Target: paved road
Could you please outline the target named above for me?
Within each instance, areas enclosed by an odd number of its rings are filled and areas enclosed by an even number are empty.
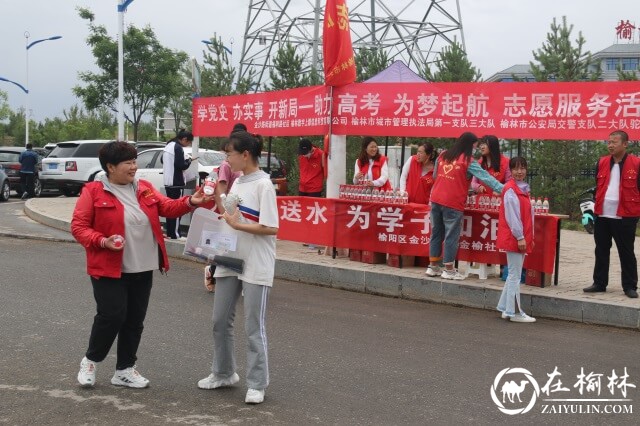
[[[6,202],[0,203],[0,236],[15,236],[27,238],[34,238],[58,241],[73,239],[69,233],[45,226],[44,226],[28,217],[24,212],[24,207],[25,201],[21,200],[12,191],[12,197]],[[43,194],[42,198],[56,198],[60,196],[54,192],[47,192]]]
[[[0,269],[3,275],[0,296],[0,424],[74,425],[79,424],[119,425],[124,424],[330,424],[351,425],[495,423],[637,424],[638,389],[627,389],[633,415],[542,414],[543,403],[539,398],[529,413],[513,417],[500,413],[490,396],[490,388],[498,372],[508,367],[527,368],[541,387],[557,365],[563,384],[573,390],[561,397],[582,397],[573,387],[580,370],[610,375],[613,368],[620,376],[626,366],[630,383],[640,384],[638,332],[548,320],[529,325],[508,323],[491,312],[406,301],[287,282],[277,282],[272,294],[268,324],[272,383],[264,404],[251,407],[243,404],[245,385],[218,391],[201,391],[194,384],[209,373],[211,352],[210,322],[212,297],[201,288],[201,267],[193,263],[174,259],[168,278],[157,274],[139,357],[139,368],[151,381],[150,389],[138,390],[115,388],[108,383],[116,361],[112,354],[99,366],[97,388],[88,391],[77,386],[75,377],[87,340],[94,309],[89,281],[84,272],[83,254],[80,245],[0,237]],[[244,378],[244,332],[237,330],[239,373]],[[524,402],[533,395],[531,385],[521,394]],[[603,379],[602,398],[608,393]]]

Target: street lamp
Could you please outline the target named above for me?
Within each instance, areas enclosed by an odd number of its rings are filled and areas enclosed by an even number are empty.
[[[36,40],[30,43],[29,42],[30,33],[26,30],[24,34],[26,41],[26,85],[27,89],[22,88],[26,94],[25,126],[25,148],[29,141],[29,123],[30,119],[29,96],[29,89],[28,91],[29,83],[29,49],[33,46],[39,43],[51,40],[55,40],[63,38],[61,36],[54,36],[47,38]]]
[[[118,141],[125,141],[124,134],[124,48],[123,43],[124,21],[124,13],[126,12],[127,8],[134,0],[119,0],[117,9],[118,13]]]
[[[221,43],[220,43],[222,48],[226,51],[231,55],[232,55],[232,50]],[[201,42],[207,45],[214,45],[214,42],[213,42],[209,40],[201,40]],[[233,45],[233,41],[231,41],[232,46]]]
[[[3,77],[0,77],[0,81],[5,81],[9,83],[11,83],[17,86],[27,94],[28,94],[28,90],[25,87],[18,83],[14,81],[7,79]]]

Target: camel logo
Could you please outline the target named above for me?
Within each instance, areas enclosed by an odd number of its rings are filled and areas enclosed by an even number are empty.
[[[492,399],[501,412],[509,415],[522,414],[526,413],[531,410],[537,399],[540,393],[539,385],[528,370],[521,368],[506,368],[498,373],[491,388],[491,395]],[[521,380],[502,380],[507,375],[519,376]],[[531,395],[529,401],[526,400],[526,395]],[[502,394],[501,399],[498,395],[498,392]],[[530,390],[525,392],[525,388]],[[526,406],[521,407],[526,402]],[[530,383],[531,387],[527,388]],[[525,401],[522,400],[525,396]]]

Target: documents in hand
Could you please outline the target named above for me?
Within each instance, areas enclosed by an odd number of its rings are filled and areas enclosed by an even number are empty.
[[[242,273],[244,266],[243,256],[240,250],[242,243],[239,244],[238,238],[238,234],[222,220],[220,215],[210,210],[201,208],[193,213],[185,245],[184,254],[204,260],[230,269],[238,273]]]

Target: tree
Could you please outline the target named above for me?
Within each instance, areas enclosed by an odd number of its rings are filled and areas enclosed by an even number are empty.
[[[590,175],[598,158],[604,151],[602,144],[595,146],[593,141],[571,141],[549,140],[546,141],[531,141],[530,154],[530,168],[536,172],[532,180],[532,193],[537,196],[546,196],[550,198],[552,210],[572,216],[577,210],[579,192],[593,185],[594,177]],[[566,17],[562,17],[562,24],[558,25],[554,17],[550,30],[542,47],[533,53],[536,63],[530,62],[531,69],[536,81],[575,81],[594,80],[600,77],[601,71],[592,72],[588,69],[592,63],[591,54],[582,50],[585,40],[580,32],[574,46],[570,40],[573,25],[567,26]]]
[[[357,82],[362,82],[370,78],[379,73],[388,67],[390,61],[387,52],[380,48],[359,48],[355,54],[355,60],[357,71],[356,78]]]
[[[471,64],[467,57],[466,53],[458,42],[454,40],[454,43],[444,48],[440,53],[438,58],[435,63],[436,71],[432,72],[429,66],[425,66],[425,71],[423,77],[429,81],[434,82],[476,82],[481,81],[481,74],[479,70]]]
[[[0,91],[0,121],[4,121],[5,119],[9,117],[11,110],[8,104],[8,96],[6,92]]]
[[[305,86],[309,84],[309,76],[303,72],[303,57],[297,54],[295,46],[290,43],[287,43],[279,48],[273,61],[273,67],[269,69],[270,81],[270,86],[265,86],[265,90],[281,90]]]
[[[230,63],[227,49],[223,44],[220,38],[214,38],[210,39],[207,49],[204,53],[204,63],[201,74],[202,92],[202,96],[209,97],[220,96],[224,96],[233,94],[233,83],[236,71]]]
[[[165,129],[172,130],[177,134],[181,125],[190,128],[192,123],[192,101],[193,91],[191,75],[192,71],[189,63],[185,63],[181,68],[177,78],[173,80],[172,84],[174,85],[170,91],[173,95],[169,97],[166,108],[161,110],[157,109],[153,112],[155,117],[165,117],[165,109],[170,113],[174,121],[175,125],[174,129]]]
[[[623,70],[619,65],[617,68],[617,76],[619,81],[636,81],[638,80],[638,76],[635,71],[631,70],[627,71]]]
[[[187,61],[187,55],[183,52],[175,52],[161,45],[154,32],[149,26],[139,29],[132,25],[126,29],[123,36],[124,48],[124,100],[131,112],[131,116],[125,115],[126,120],[132,124],[135,141],[138,137],[138,127],[144,115],[151,111],[164,109],[172,95],[171,91],[175,88],[174,80],[178,78],[180,66]],[[118,89],[118,56],[117,40],[110,38],[105,27],[93,24],[94,16],[90,9],[78,8],[80,17],[87,20],[90,33],[87,41],[91,48],[100,72],[79,72],[79,78],[86,86],[76,86],[73,90],[74,94],[80,98],[89,110],[94,110],[100,107],[106,107],[115,112],[117,111]]]
[[[574,45],[571,41],[571,33],[573,29],[573,25],[568,26],[564,15],[560,26],[554,17],[551,26],[551,30],[541,48],[532,52],[534,59],[539,63],[530,62],[531,71],[537,81],[579,81],[590,80],[594,81],[601,77],[600,67],[595,71],[589,71],[593,62],[590,51],[583,52],[583,47],[586,42],[580,31]]]

